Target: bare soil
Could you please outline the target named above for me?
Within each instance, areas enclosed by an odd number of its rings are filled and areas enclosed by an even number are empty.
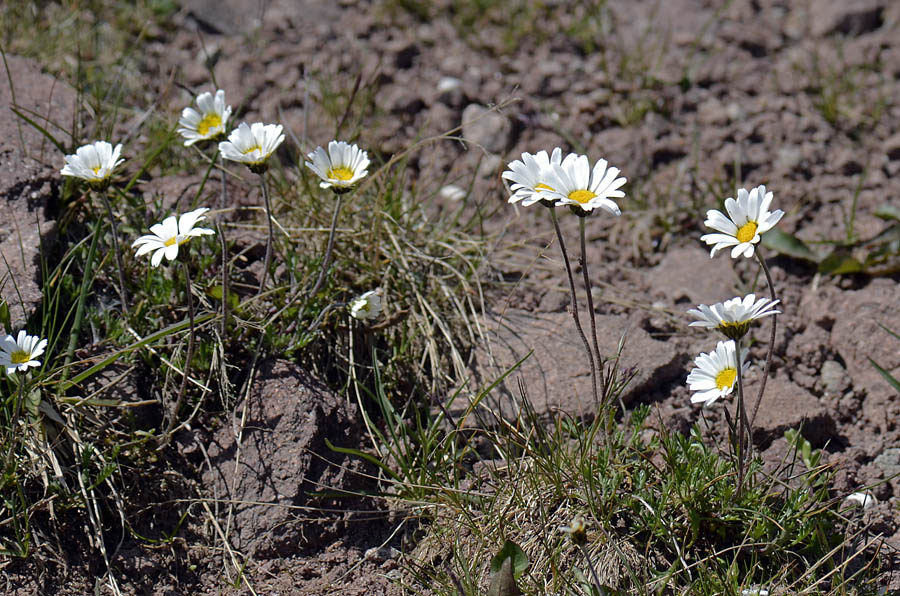
[[[492,299],[485,319],[491,350],[475,354],[472,373],[482,381],[537,346],[522,375],[541,411],[590,412],[588,377],[570,320],[562,265],[545,210],[508,207],[499,174],[518,154],[560,146],[610,160],[629,179],[620,219],[590,218],[588,256],[605,349],[612,351],[622,331],[629,330],[626,364],[640,372],[626,402],[651,404],[659,423],[684,432],[701,417],[683,382],[695,354],[712,349],[709,336],[688,328],[685,310],[765,287],[752,261],[732,262],[726,254],[711,260],[699,239],[705,212],[742,186],[767,185],[786,214],[779,228],[824,251],[849,237],[873,238],[889,226],[875,210],[900,204],[900,6],[887,0],[738,0],[725,4],[696,0],[617,2],[593,11],[580,2],[504,3],[477,14],[464,2],[268,1],[186,0],[168,26],[150,40],[141,67],[147,79],[148,104],[156,101],[175,118],[193,95],[168,84],[171,80],[195,92],[212,89],[209,67],[237,110],[237,121],[282,122],[305,152],[335,137],[334,90],[348,92],[360,81],[356,102],[340,133],[385,159],[426,137],[453,129],[484,106],[503,105],[499,112],[463,127],[463,141],[427,143],[409,157],[410,180],[441,209],[453,206],[438,191],[451,182],[466,189],[495,241],[484,273]],[[881,503],[866,515],[885,542],[885,584],[899,590],[900,399],[868,360],[900,375],[900,346],[879,325],[900,330],[900,287],[897,274],[821,276],[814,265],[765,250],[782,304],[771,381],[757,417],[754,440],[764,459],[777,460],[785,453],[784,430],[797,428],[838,467],[835,496],[869,488]],[[124,594],[250,594],[229,571],[218,524],[237,519],[232,547],[256,552],[245,572],[259,594],[399,594],[396,552],[409,548],[410,531],[393,532],[402,516],[376,502],[323,498],[313,504],[332,513],[314,520],[277,510],[205,513],[198,504],[174,538],[154,544],[126,536],[113,561]],[[309,471],[302,454],[332,458],[331,468],[303,478],[324,488],[364,489],[327,448],[322,440],[361,440],[360,419],[336,397],[321,421],[301,419],[308,382],[287,363],[272,362],[258,380],[260,417],[254,429],[282,437],[272,446],[254,439],[241,464],[252,474],[267,469],[261,500],[308,507],[309,488],[290,481],[291,470]],[[136,487],[132,512],[140,529],[176,526],[164,504],[230,490],[228,482],[210,478],[229,452],[228,433],[198,431],[179,435],[179,444],[159,465],[168,475],[163,487]],[[76,527],[46,558],[9,563],[4,572],[9,594],[90,593],[103,568]],[[752,354],[758,362],[767,349],[768,321],[758,331]],[[498,407],[514,407],[516,381],[496,395]],[[294,431],[308,442],[293,455],[282,453]],[[721,409],[709,408],[705,415],[714,429],[724,421]],[[575,218],[563,218],[563,226],[575,247]],[[249,189],[235,190],[233,201],[248,201]],[[256,527],[274,528],[269,535],[253,536]]]

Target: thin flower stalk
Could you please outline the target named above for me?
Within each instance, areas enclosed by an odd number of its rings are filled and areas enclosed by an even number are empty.
[[[122,312],[127,314],[128,310],[128,296],[125,282],[123,258],[121,252],[118,231],[116,222],[106,189],[97,191],[105,207],[112,230],[113,235],[114,251],[117,264],[119,281],[119,291],[122,304]]]
[[[312,298],[319,290],[323,282],[329,266],[334,242],[338,219],[342,203],[343,194],[339,193],[336,196],[336,202],[334,210],[325,253],[321,268],[315,284],[308,294]]]
[[[777,315],[773,315],[770,335],[770,339],[765,362],[763,374],[757,398],[750,421],[751,427],[754,422],[763,397],[770,368],[776,339],[777,321]],[[770,291],[770,295],[773,302],[777,300],[776,293],[769,269],[759,250],[757,248],[756,255],[763,271]]]
[[[580,319],[575,285],[570,262],[566,251],[564,239],[559,226],[558,217],[556,213],[555,206],[551,203],[546,206],[550,212],[556,234],[565,266],[569,283],[572,306],[572,315],[578,332],[588,356],[590,366],[592,385],[592,392],[595,406],[599,407],[600,403],[598,392],[597,369],[592,349],[584,332]],[[604,431],[606,431],[606,424],[604,423]]]
[[[82,274],[82,282],[76,306],[75,316],[70,334],[60,382],[57,386],[59,392],[64,387],[77,346],[83,324],[86,301],[93,279],[93,269],[100,232],[98,222],[93,230],[87,256]]]
[[[743,367],[741,363],[741,339],[734,339],[735,345],[735,361],[737,390],[738,396],[737,406],[738,426],[736,443],[738,467],[738,480],[736,496],[739,500],[743,490],[747,462],[749,458],[749,451],[752,445],[752,425],[748,419],[744,398]]]
[[[176,401],[175,405],[170,414],[166,429],[161,439],[161,445],[165,445],[169,442],[173,430],[178,422],[178,414],[183,405],[189,380],[190,368],[194,350],[195,342],[195,316],[192,292],[192,281],[189,269],[186,262],[182,261],[181,263],[185,281],[187,299],[189,322],[189,329],[188,346],[186,356],[183,367],[183,374],[182,381]]]
[[[264,203],[267,221],[267,236],[264,266],[259,288],[257,294],[261,294],[265,286],[271,264],[274,239],[274,228],[273,219],[268,190],[265,175],[265,170],[259,173],[260,182]]]
[[[593,300],[592,291],[592,286],[588,271],[586,250],[585,217],[579,217],[580,249],[580,263],[584,280],[587,304],[590,318],[590,325],[595,359],[598,370],[602,372],[604,368],[604,360],[600,352],[596,328],[596,317]],[[603,374],[600,374],[600,394],[605,416],[605,412],[607,398]]]

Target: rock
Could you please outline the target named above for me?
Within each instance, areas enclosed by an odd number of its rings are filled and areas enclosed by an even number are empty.
[[[335,446],[358,448],[363,443],[356,408],[312,378],[303,369],[287,361],[269,360],[261,366],[246,405],[246,418],[241,428],[242,404],[236,406],[234,421],[218,430],[207,450],[212,467],[203,474],[203,483],[212,497],[234,504],[230,528],[234,546],[260,559],[292,555],[327,545],[349,531],[345,524],[350,513],[330,513],[355,509],[347,500],[312,496],[315,491],[358,491],[364,484],[361,461],[331,451],[324,442],[327,437]],[[219,506],[220,522],[225,528],[229,505]],[[235,438],[239,430],[241,437],[240,452]]]
[[[456,202],[463,200],[468,196],[468,191],[465,189],[453,184],[448,184],[440,188],[438,193],[441,198],[449,201]]]
[[[826,397],[841,396],[850,386],[850,379],[845,369],[839,362],[832,360],[828,360],[823,363],[820,374],[823,389]]]
[[[900,473],[900,448],[894,447],[890,447],[883,450],[880,454],[876,456],[873,463],[883,471],[884,477],[888,478],[896,476]]]
[[[592,396],[590,372],[587,356],[570,314],[565,312],[535,314],[512,309],[491,316],[483,323],[488,330],[488,343],[476,350],[471,368],[472,374],[468,389],[474,392],[492,383],[524,357],[525,361],[485,398],[493,410],[513,417],[521,406],[520,384],[525,389],[532,407],[541,415],[558,409],[574,416],[590,414],[596,411]],[[627,332],[620,367],[624,374],[635,373],[621,397],[626,404],[639,400],[642,396],[682,375],[687,357],[663,342],[652,339],[644,329],[629,326],[625,317],[597,315],[597,330],[601,352],[607,356],[614,355],[623,333]],[[589,335],[589,318],[583,311],[581,317],[585,332]]]
[[[511,126],[509,120],[499,112],[490,110],[478,104],[470,104],[463,110],[462,119],[462,134],[465,139],[484,148],[491,153],[498,154],[503,152],[509,143]]]
[[[766,389],[755,420],[753,431],[754,442],[764,451],[776,439],[783,436],[788,429],[798,429],[805,438],[815,447],[820,448],[837,436],[835,421],[822,402],[808,392],[790,381],[778,378],[771,378],[767,380]],[[745,398],[749,416],[753,417],[753,411],[759,387],[759,379],[750,378],[745,388]],[[756,370],[756,376],[761,375],[761,370]]]
[[[449,106],[454,107],[459,106],[462,102],[464,98],[464,94],[462,88],[462,81],[456,77],[444,76],[438,82],[436,88],[437,96],[439,101]]]
[[[395,559],[400,556],[401,552],[390,546],[384,547],[373,547],[367,550],[364,555],[364,559],[379,563],[381,563],[388,560]]]
[[[56,222],[49,217],[48,206],[57,199],[59,185],[62,180],[59,170],[64,163],[64,157],[44,135],[12,113],[12,96],[8,83],[0,86],[0,204],[3,214],[0,223],[0,292],[9,301],[13,330],[22,326],[41,301],[41,251],[48,252],[55,237]],[[36,61],[8,55],[6,59],[18,107],[64,143],[66,136],[53,123],[64,125],[72,123],[76,98],[75,91],[65,84],[43,73]]]
[[[778,148],[774,165],[774,169],[781,172],[789,173],[796,169],[803,161],[804,156],[801,148],[795,145],[789,145]]]
[[[885,2],[878,0],[831,0],[817,2],[815,10],[810,11],[811,24],[810,24],[812,35],[821,36],[840,34],[854,37],[876,30],[884,24],[884,16]]]
[[[187,0],[185,7],[193,18],[211,33],[229,35],[234,35],[257,28],[260,24],[263,8],[255,3],[246,3],[241,0]]]

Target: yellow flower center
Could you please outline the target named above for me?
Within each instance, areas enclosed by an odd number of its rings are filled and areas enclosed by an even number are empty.
[[[749,221],[739,228],[736,235],[737,240],[742,243],[746,243],[751,241],[755,237],[758,224],[753,221]]]
[[[30,354],[22,350],[17,350],[11,353],[11,364],[17,365],[24,364],[30,361]]]
[[[338,167],[333,167],[327,171],[327,177],[330,179],[345,181],[352,179],[353,175],[353,170],[346,166],[336,166]]]
[[[585,204],[598,195],[588,190],[577,190],[568,194],[568,198],[580,204]]]
[[[165,247],[169,247],[175,245],[177,242],[177,238],[178,237],[174,236],[164,241],[164,245]]]
[[[100,171],[102,168],[103,167],[99,165],[94,167],[93,166],[92,170],[95,176],[98,176]]]
[[[553,188],[543,183],[539,183],[533,188],[536,190],[547,190],[553,192],[555,192]]]
[[[733,385],[737,376],[737,372],[735,368],[729,368],[724,369],[717,374],[715,379],[716,387],[720,390],[730,389]]]
[[[211,129],[221,126],[222,122],[221,117],[216,113],[210,113],[205,115],[197,125],[197,133],[202,136],[206,136]]]
[[[262,150],[261,146],[257,144],[250,147],[241,152],[243,153],[242,154],[246,155],[258,150],[258,151],[262,152]]]

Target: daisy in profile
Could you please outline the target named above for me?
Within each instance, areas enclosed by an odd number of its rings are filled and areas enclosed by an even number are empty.
[[[350,312],[351,316],[359,320],[365,321],[377,318],[382,313],[382,304],[380,295],[375,291],[368,291],[354,299],[350,304]]]
[[[209,208],[200,208],[181,215],[178,219],[174,215],[166,218],[161,222],[150,227],[151,234],[142,236],[132,243],[132,248],[137,248],[135,255],[137,257],[155,251],[151,258],[151,265],[155,267],[160,264],[164,256],[170,261],[174,260],[178,254],[180,245],[187,243],[191,238],[214,234],[213,230],[205,228],[195,228],[196,223],[206,217],[204,214]]]
[[[232,131],[227,140],[219,143],[219,150],[225,159],[246,164],[255,173],[263,173],[267,168],[267,161],[269,157],[285,139],[282,125],[257,123],[248,126],[246,123],[241,123],[238,128]]]
[[[342,141],[330,141],[327,151],[320,146],[306,156],[311,161],[306,161],[305,165],[314,171],[321,179],[320,187],[324,189],[331,188],[334,193],[343,193],[349,191],[354,185],[368,174],[367,168],[370,162],[366,152],[362,150],[355,144],[351,145]]]
[[[216,90],[215,97],[209,92],[201,93],[196,99],[197,110],[191,107],[183,108],[177,132],[185,138],[184,145],[189,146],[199,141],[216,139],[225,133],[227,122],[233,109],[225,104],[224,90]]]
[[[766,298],[756,299],[755,294],[749,294],[743,298],[737,297],[709,306],[702,304],[696,309],[686,311],[697,319],[689,325],[694,326],[715,329],[731,339],[741,339],[749,330],[752,321],[766,316],[780,314],[781,311],[773,310],[780,301]]]
[[[735,389],[737,378],[737,373],[734,340],[718,342],[716,349],[712,352],[700,354],[694,361],[696,365],[687,378],[689,389],[695,393],[691,398],[692,403],[704,402],[703,406],[708,406],[719,398],[729,395]],[[741,351],[742,376],[747,370],[750,364],[745,361],[748,350],[744,347]]]
[[[0,343],[0,366],[5,367],[8,375],[12,376],[17,371],[26,372],[29,367],[38,367],[42,364],[37,358],[43,354],[48,343],[48,339],[41,339],[37,336],[28,335],[25,330],[20,330],[17,336],[7,335]]]
[[[765,186],[761,185],[748,192],[745,188],[739,190],[737,200],[730,197],[725,200],[725,206],[728,216],[717,210],[708,210],[705,225],[717,232],[701,236],[701,240],[712,246],[710,256],[713,257],[720,249],[732,247],[731,257],[736,258],[741,255],[749,258],[754,255],[754,245],[760,241],[761,235],[775,226],[784,214],[782,210],[772,212],[768,210],[773,198],[773,192],[767,192]]]
[[[587,156],[572,153],[566,156],[559,165],[553,163],[547,185],[554,190],[548,192],[549,198],[555,199],[562,205],[571,205],[579,215],[585,215],[595,209],[600,208],[614,215],[620,215],[621,211],[612,198],[621,198],[625,196],[619,188],[627,182],[626,178],[618,177],[619,169],[614,167],[608,167],[608,162],[602,158],[592,168]]]
[[[548,201],[548,206],[555,202],[556,198],[550,198],[549,194],[555,190],[547,184],[554,166],[559,166],[562,161],[562,150],[557,146],[549,157],[546,151],[542,150],[535,154],[524,152],[521,160],[514,160],[508,164],[508,169],[500,176],[511,182],[510,189],[513,193],[509,198],[508,203],[514,203],[521,201],[523,206],[528,206],[540,201]]]
[[[88,182],[92,188],[103,189],[108,185],[109,179],[116,167],[120,165],[125,159],[120,159],[122,144],[117,144],[114,149],[111,144],[105,141],[99,141],[79,147],[74,155],[65,156],[65,165],[61,170],[62,175],[79,178]]]

